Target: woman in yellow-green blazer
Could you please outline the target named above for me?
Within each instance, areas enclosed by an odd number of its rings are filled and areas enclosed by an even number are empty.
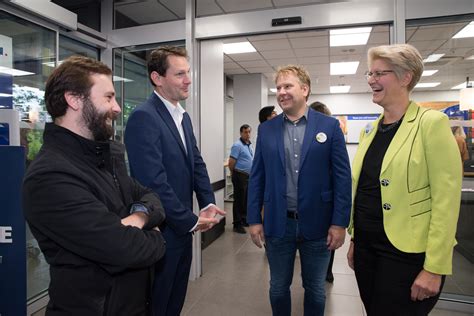
[[[368,315],[428,315],[438,300],[444,281],[444,276],[452,273],[452,257],[460,203],[462,176],[460,155],[446,115],[438,111],[421,108],[409,98],[410,93],[420,78],[423,71],[423,61],[419,52],[412,45],[403,44],[374,47],[368,50],[369,71],[366,76],[373,93],[373,101],[384,109],[380,118],[361,132],[359,146],[353,162],[353,206],[349,231],[352,236],[348,257],[349,265],[354,269],[361,297]]]

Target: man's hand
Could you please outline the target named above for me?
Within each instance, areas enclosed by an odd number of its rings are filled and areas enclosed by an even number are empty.
[[[349,249],[347,253],[347,258],[349,267],[353,270],[354,270],[354,242],[352,241],[350,241],[350,244]]]
[[[218,207],[215,205],[211,204],[211,205],[204,209],[205,210],[200,211],[200,217],[209,218],[213,218],[217,216],[215,215],[220,215],[225,216],[226,212],[222,210]]]
[[[264,246],[265,240],[263,226],[262,224],[254,224],[249,226],[249,230],[251,237],[252,240],[257,247],[262,248],[262,243]]]
[[[122,219],[121,220],[122,225],[127,226],[131,226],[136,227],[142,229],[143,227],[147,222],[148,221],[148,217],[145,213],[141,212],[136,212]]]
[[[198,223],[194,231],[199,231],[204,232],[212,228],[215,224],[219,223],[220,219],[214,217],[210,218],[201,216],[198,219]]]
[[[333,225],[331,225],[328,232],[327,241],[327,245],[329,250],[334,250],[340,247],[344,244],[345,236],[346,232],[344,227]]]
[[[421,301],[430,297],[437,295],[440,289],[442,276],[438,274],[431,273],[423,269],[419,273],[411,287],[411,298],[414,302],[418,300]]]

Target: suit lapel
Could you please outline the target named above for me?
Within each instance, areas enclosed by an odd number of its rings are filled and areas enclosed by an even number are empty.
[[[354,179],[359,179],[360,174],[364,158],[368,149],[374,138],[377,132],[377,128],[379,121],[383,118],[381,114],[378,119],[365,127],[363,133],[364,136],[360,138],[360,140],[355,157],[354,158],[352,166],[354,167],[352,171]]]
[[[157,105],[154,107],[158,110],[157,111],[171,132],[176,141],[183,152],[186,156],[186,152],[177,128],[173,119],[168,110],[164,104],[158,96],[153,92],[151,97],[152,99],[152,104],[153,104]]]
[[[309,110],[308,112],[307,123],[306,130],[305,128],[305,133],[301,150],[300,164],[300,168],[302,166],[307,154],[313,140],[313,137],[317,136],[316,135],[312,135],[315,133],[318,119],[316,114]]]
[[[284,128],[283,124],[285,123],[284,120],[284,115],[282,114],[277,117],[273,120],[278,120],[275,125],[276,130],[274,134],[276,137],[277,146],[278,148],[278,152],[283,168],[285,168],[285,160],[284,145],[284,141],[283,136]]]
[[[392,160],[397,153],[402,147],[407,138],[410,134],[413,128],[417,124],[414,124],[418,115],[420,108],[413,102],[411,102],[408,108],[404,118],[399,128],[390,144],[384,157],[381,169],[381,173],[383,173],[389,165]]]

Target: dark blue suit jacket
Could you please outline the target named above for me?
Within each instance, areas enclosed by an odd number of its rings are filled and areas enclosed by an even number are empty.
[[[187,242],[191,242],[191,235],[189,231],[197,222],[198,218],[193,212],[193,191],[195,191],[200,208],[216,202],[214,196],[205,164],[197,147],[190,118],[185,112],[182,123],[185,136],[187,154],[175,124],[165,105],[156,94],[152,93],[148,100],[133,111],[127,122],[124,139],[129,158],[131,175],[137,179],[142,185],[152,188],[159,196],[166,213],[166,224],[162,229],[168,248],[184,246]]]
[[[302,237],[308,240],[318,239],[328,235],[329,225],[348,226],[351,206],[351,175],[349,161],[343,134],[336,119],[309,109],[305,134],[301,150],[300,165],[298,181],[298,201],[299,229]],[[247,220],[249,224],[262,223],[261,209],[264,204],[264,231],[266,236],[280,237],[284,236],[287,218],[286,179],[284,144],[284,118],[282,114],[264,123],[259,126],[256,150],[249,182],[248,195],[248,211]],[[324,133],[328,138],[324,141],[318,141],[316,137],[319,133]]]

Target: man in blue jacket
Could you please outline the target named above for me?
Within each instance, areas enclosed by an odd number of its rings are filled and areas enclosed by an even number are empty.
[[[188,88],[191,83],[186,49],[178,47],[162,47],[151,52],[148,63],[148,74],[154,90],[149,99],[135,109],[130,116],[126,126],[125,139],[130,165],[131,174],[143,184],[158,193],[166,213],[167,219],[162,231],[167,243],[167,250],[165,256],[156,266],[156,274],[153,291],[152,305],[154,316],[168,315],[175,316],[180,314],[185,299],[192,257],[192,231],[205,231],[218,222],[216,214],[226,214],[217,207],[205,164],[197,147],[190,118],[178,102],[188,98]],[[195,192],[201,212],[199,216],[193,214],[193,191]]]
[[[311,86],[309,75],[303,68],[292,65],[279,69],[276,75],[277,101],[283,113],[259,126],[256,150],[251,172],[248,193],[248,213],[247,217],[252,240],[260,248],[264,242],[270,268],[270,301],[274,315],[291,315],[291,304],[290,287],[292,280],[296,250],[299,250],[301,262],[301,273],[305,290],[304,305],[304,315],[324,315],[325,301],[325,278],[331,250],[339,248],[344,242],[346,228],[349,222],[351,203],[351,177],[349,161],[342,132],[336,119],[318,113],[306,106]],[[264,222],[261,215],[262,206],[264,206]]]

